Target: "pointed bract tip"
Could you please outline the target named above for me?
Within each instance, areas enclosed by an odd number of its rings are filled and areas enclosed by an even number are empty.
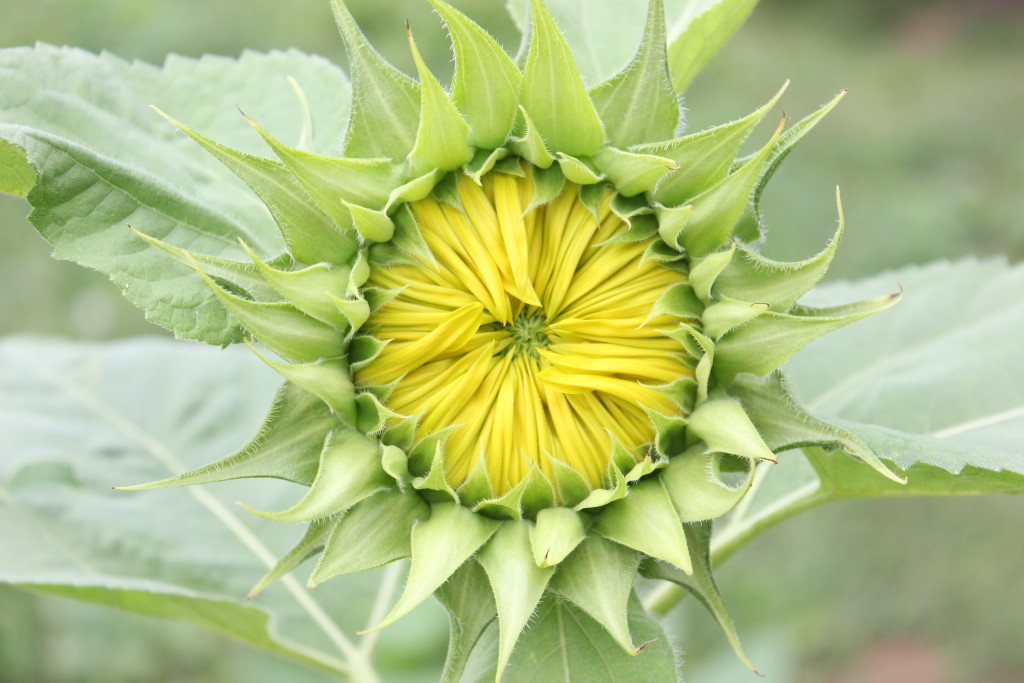
[[[236,505],[240,506],[248,512],[255,515],[262,516],[262,514],[254,508],[241,501],[236,501]]]
[[[356,636],[364,636],[380,630],[384,627],[384,623],[375,627],[368,629],[356,631]]]
[[[154,104],[150,104],[149,107],[161,116],[170,122],[176,125],[179,125],[178,122]]]
[[[631,653],[633,655],[639,654],[650,645],[658,641],[660,638],[653,638],[641,644],[634,649]]]

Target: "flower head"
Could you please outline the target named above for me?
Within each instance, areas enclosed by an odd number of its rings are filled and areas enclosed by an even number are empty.
[[[795,351],[817,337],[888,306],[894,297],[820,311],[796,303],[826,272],[843,231],[818,256],[793,264],[770,261],[744,245],[762,236],[757,202],[765,183],[792,147],[840,98],[783,132],[783,125],[753,154],[737,159],[741,146],[783,92],[749,116],[705,131],[674,138],[681,114],[667,65],[662,1],[652,0],[645,35],[635,60],[614,77],[587,90],[564,39],[540,0],[533,0],[530,42],[522,70],[485,31],[441,0],[431,0],[450,31],[457,59],[450,94],[428,70],[410,38],[419,81],[398,72],[369,46],[342,3],[333,6],[349,51],[355,93],[344,157],[325,157],[283,144],[254,123],[279,160],[242,155],[177,124],[248,183],[266,204],[280,228],[289,252],[244,264],[201,256],[141,235],[196,270],[250,338],[267,349],[254,351],[287,379],[260,435],[248,448],[218,463],[148,487],[200,483],[249,476],[275,476],[309,485],[309,492],[289,510],[256,513],[280,521],[310,523],[307,535],[259,587],[323,548],[311,584],[411,557],[404,595],[381,625],[392,623],[443,586],[477,586],[471,575],[486,575],[500,625],[499,673],[538,602],[553,592],[597,618],[624,648],[637,652],[625,615],[633,578],[645,557],[690,573],[707,553],[707,535],[691,533],[696,523],[722,516],[745,494],[756,466],[788,448],[811,444],[841,449],[894,477],[855,436],[807,416],[788,395],[777,370]],[[620,580],[606,585],[587,578],[595,565],[614,567]]]

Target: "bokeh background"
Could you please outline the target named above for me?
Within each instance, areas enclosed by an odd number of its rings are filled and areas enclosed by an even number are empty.
[[[1024,259],[1024,3],[1019,0],[766,0],[694,84],[686,99],[690,130],[742,116],[766,100],[787,77],[794,81],[782,104],[793,119],[807,114],[843,87],[851,94],[784,165],[766,194],[765,208],[772,231],[765,252],[775,258],[801,258],[816,252],[835,229],[834,184],[842,187],[848,231],[830,278],[853,278],[908,264],[975,255]],[[852,501],[825,508],[768,532],[723,568],[719,579],[752,659],[776,683],[1007,683],[1024,681],[1024,544],[1021,533],[1024,499],[994,496],[974,499]],[[324,677],[189,627],[0,588],[0,681],[324,681]],[[243,49],[298,48],[344,62],[344,54],[325,0],[1,0],[0,47],[44,42],[69,44],[159,63],[167,53],[236,55]],[[49,258],[49,248],[25,220],[26,202],[0,195],[0,334],[51,334],[92,340],[159,333],[99,275]],[[436,71],[451,71],[442,25],[422,0],[349,0],[371,40],[400,67],[411,71],[403,30],[406,17]],[[737,665],[710,619],[691,600],[670,617],[677,642],[685,649],[684,674],[693,683],[758,680]],[[436,677],[446,639],[435,616],[426,616],[421,629],[408,625],[409,646],[389,650],[389,670],[427,681]],[[464,0],[452,3],[472,14],[513,50],[519,36],[499,0]]]

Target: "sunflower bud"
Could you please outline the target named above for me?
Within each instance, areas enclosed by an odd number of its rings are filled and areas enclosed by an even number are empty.
[[[842,236],[843,222],[825,250],[801,263],[774,263],[745,245],[762,236],[756,200],[779,162],[842,95],[786,131],[784,123],[749,156],[737,159],[740,148],[783,93],[738,121],[674,139],[681,115],[667,66],[662,2],[652,0],[643,43],[632,64],[588,91],[565,41],[541,0],[533,0],[529,47],[522,70],[484,30],[441,0],[431,0],[449,29],[457,58],[450,94],[427,69],[409,35],[419,79],[400,74],[368,44],[342,3],[333,4],[353,69],[354,98],[344,157],[327,157],[288,147],[254,123],[278,161],[238,153],[177,124],[248,184],[271,210],[290,252],[275,260],[244,266],[196,255],[143,236],[197,272],[261,350],[252,350],[287,380],[258,439],[237,454],[208,467],[138,489],[266,475],[304,483],[308,493],[287,510],[253,512],[275,520],[310,523],[308,534],[267,578],[281,576],[318,548],[324,549],[310,583],[411,557],[405,592],[380,626],[396,621],[449,581],[468,560],[486,573],[500,624],[499,675],[538,602],[552,592],[598,619],[625,650],[638,653],[626,619],[626,603],[641,561],[652,557],[690,575],[706,553],[706,537],[691,525],[724,515],[745,495],[758,463],[775,462],[783,450],[812,444],[841,449],[896,478],[855,436],[807,416],[789,396],[778,370],[803,344],[893,304],[895,296],[832,309],[813,309],[796,302],[824,276]],[[616,581],[593,581],[594,566],[615,568]]]

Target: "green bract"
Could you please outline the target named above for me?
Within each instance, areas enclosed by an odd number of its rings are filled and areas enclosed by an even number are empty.
[[[133,489],[200,484],[244,477],[278,477],[310,487],[288,510],[252,512],[271,519],[309,524],[307,534],[252,593],[320,552],[309,584],[411,558],[404,594],[378,627],[393,623],[435,592],[452,615],[452,644],[446,678],[457,679],[471,649],[495,613],[499,622],[498,677],[533,614],[569,602],[598,621],[624,650],[638,654],[644,647],[629,622],[636,574],[676,577],[703,598],[743,657],[709,570],[710,520],[728,513],[750,488],[757,464],[792,448],[814,446],[843,452],[900,481],[857,436],[805,414],[788,393],[778,369],[806,343],[894,304],[898,295],[819,310],[797,303],[825,274],[843,235],[842,213],[835,237],[819,254],[799,263],[771,262],[749,246],[763,236],[757,200],[781,160],[843,95],[787,129],[783,124],[749,156],[737,155],[783,92],[743,119],[680,137],[679,93],[708,55],[698,53],[677,72],[669,73],[663,2],[651,0],[642,43],[631,63],[607,81],[587,89],[562,34],[541,0],[530,2],[529,47],[518,64],[481,28],[442,0],[430,0],[448,28],[455,51],[455,77],[449,93],[428,70],[410,38],[419,79],[401,74],[369,45],[343,4],[332,5],[352,64],[353,102],[342,157],[310,152],[308,126],[297,146],[286,145],[250,119],[276,159],[238,152],[170,119],[258,194],[278,226],[286,249],[278,253],[254,240],[215,252],[178,240],[172,231],[136,230],[139,245],[149,243],[194,272],[183,288],[202,283],[216,298],[202,303],[223,326],[188,329],[173,315],[156,318],[180,334],[218,344],[252,339],[254,352],[286,379],[259,434],[245,449],[209,466]],[[476,334],[488,335],[465,366],[520,355],[535,365],[537,387],[599,402],[605,413],[584,415],[578,399],[538,397],[538,422],[513,420],[524,393],[488,401],[490,420],[463,475],[455,475],[457,419],[424,431],[428,418],[461,398],[429,394],[428,407],[411,414],[395,409],[419,365],[463,354]],[[668,349],[652,360],[645,341],[621,347],[644,349],[646,367],[677,374],[654,381],[625,361],[594,352],[584,315],[557,322],[553,310],[564,303],[571,277],[583,278],[591,252],[595,263],[614,250],[637,250],[631,265],[670,278],[630,329],[649,327],[650,348]],[[559,201],[579,207],[579,222],[608,227],[607,239],[580,242],[578,255],[531,240],[533,216],[551,231]],[[465,264],[469,286],[443,285],[435,301],[412,297],[420,281],[390,282],[416,269],[427,274],[451,261]],[[562,400],[575,411],[595,475],[561,454],[576,448],[561,430],[567,420],[552,407]],[[604,417],[625,415],[605,397],[613,395],[646,417],[629,444]],[[455,215],[449,242],[424,215]],[[559,343],[577,343],[582,360],[551,359]],[[534,451],[523,447],[515,430],[542,433],[551,423],[554,436],[533,435]],[[536,262],[551,261],[551,287],[540,287]],[[503,205],[501,183],[523,194],[513,209]],[[493,203],[493,220],[474,210],[470,198]],[[449,384],[464,381],[453,365],[437,365]],[[609,339],[625,329],[609,314]],[[472,229],[486,248],[473,255]],[[625,300],[639,281],[618,285]],[[516,343],[502,348],[506,331]]]

